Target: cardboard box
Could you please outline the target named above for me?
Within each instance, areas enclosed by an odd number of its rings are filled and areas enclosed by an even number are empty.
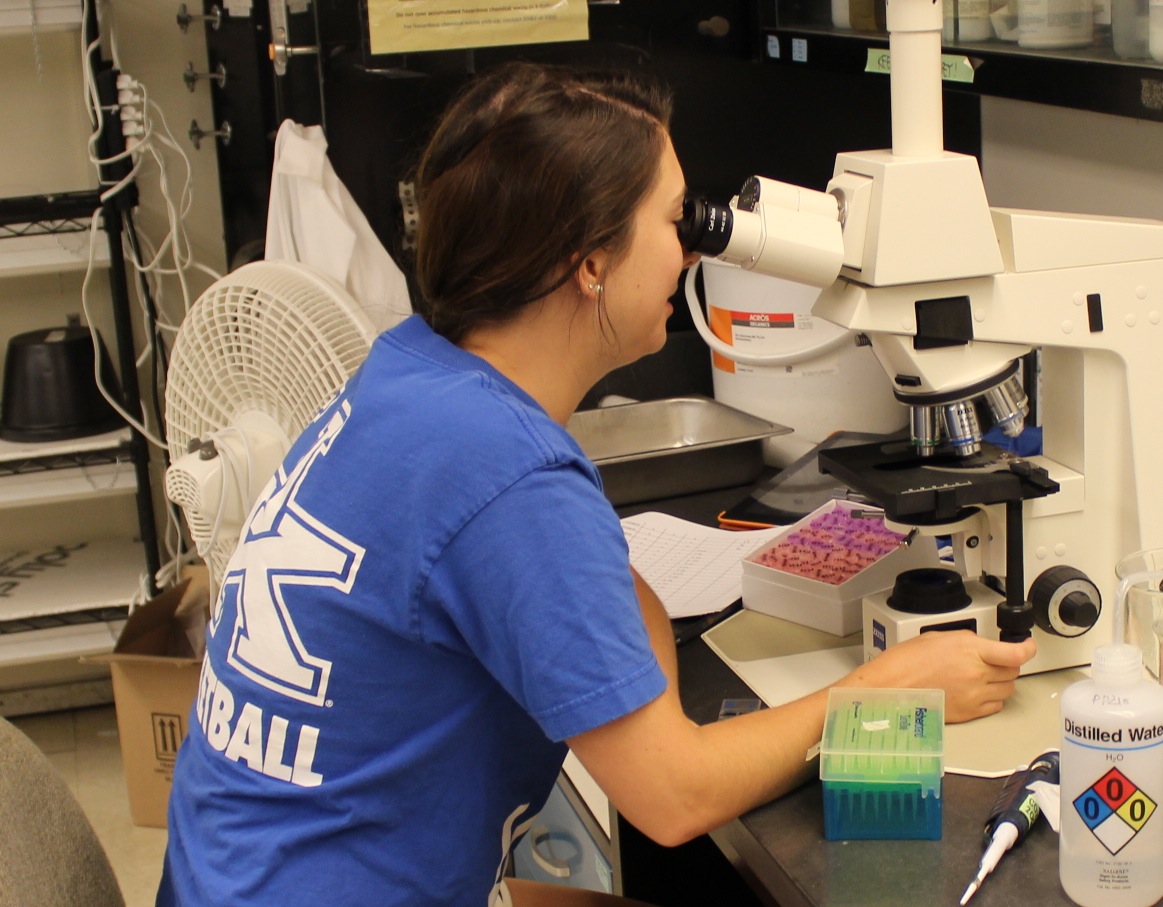
[[[848,577],[838,582],[827,582],[762,564],[768,554],[798,539],[804,530],[818,524],[820,518],[835,514],[841,521],[851,517],[853,511],[865,511],[871,519],[878,519],[876,508],[843,500],[833,500],[821,506],[743,560],[742,599],[744,607],[840,636],[846,636],[862,630],[862,597],[891,587],[897,575],[904,570],[939,565],[936,546],[933,538],[919,537],[907,546],[891,548],[888,553],[873,555],[875,559],[856,572],[846,573],[841,570],[835,578]],[[842,533],[829,540],[825,531],[824,537],[814,541],[825,549],[834,547],[842,557],[846,541]],[[878,525],[878,532],[885,533],[884,525]]]
[[[208,602],[208,588],[197,574],[132,611],[111,654],[86,659],[110,664],[121,749],[132,819],[136,825],[165,828],[167,824],[167,809],[177,751],[187,732],[189,717],[197,690],[202,659],[195,649],[201,650]]]

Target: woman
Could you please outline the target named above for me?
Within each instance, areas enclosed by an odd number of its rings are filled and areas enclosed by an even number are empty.
[[[597,472],[562,427],[587,390],[609,371],[661,348],[680,271],[694,261],[677,239],[686,184],[667,132],[669,101],[658,90],[623,77],[583,76],[548,68],[512,64],[477,79],[446,113],[421,160],[417,279],[427,311],[378,338],[366,363],[296,443],[250,517],[215,609],[191,733],[177,761],[161,904],[370,904],[446,905],[534,904],[538,887],[501,879],[510,844],[526,829],[552,788],[568,744],[630,822],[663,844],[678,844],[794,787],[811,774],[804,755],[820,738],[826,693],[708,727],[696,727],[681,714],[671,627],[657,598],[631,569],[618,517],[603,497]],[[901,644],[842,681],[849,685],[942,687],[949,720],[965,720],[999,710],[1033,644],[1014,646],[949,632]]]

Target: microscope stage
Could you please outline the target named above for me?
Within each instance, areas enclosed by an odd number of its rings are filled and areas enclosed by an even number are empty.
[[[976,506],[1042,497],[1056,492],[1059,487],[1042,468],[988,444],[983,444],[981,453],[965,458],[949,455],[920,459],[908,441],[891,441],[822,450],[819,455],[820,472],[832,474],[883,508],[890,519],[913,524],[947,523],[960,518],[966,509]]]

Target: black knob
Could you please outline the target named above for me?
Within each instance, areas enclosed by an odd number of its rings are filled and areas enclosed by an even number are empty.
[[[1058,613],[1063,622],[1069,626],[1076,627],[1088,628],[1094,625],[1098,617],[1099,609],[1088,596],[1080,592],[1071,592],[1064,597],[1058,607]]]
[[[1034,610],[1032,604],[1026,600],[1015,603],[1004,601],[997,606],[997,622],[1000,640],[1004,642],[1020,642],[1030,637],[1035,621]]]
[[[1044,571],[1031,586],[1029,596],[1033,605],[1036,624],[1043,630],[1054,635],[1069,637],[1081,636],[1097,623],[1101,610],[1101,596],[1095,584],[1081,571],[1069,566],[1057,566]]]

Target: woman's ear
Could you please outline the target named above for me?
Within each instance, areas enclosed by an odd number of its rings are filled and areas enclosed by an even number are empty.
[[[600,297],[602,290],[602,283],[605,274],[609,256],[604,250],[597,250],[583,259],[575,274],[578,290],[582,296],[596,300]]]

